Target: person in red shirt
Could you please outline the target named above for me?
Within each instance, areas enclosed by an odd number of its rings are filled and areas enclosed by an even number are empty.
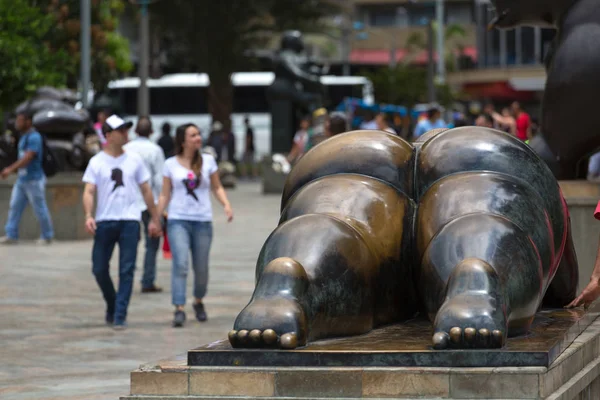
[[[516,120],[516,137],[524,141],[531,138],[531,120],[530,115],[523,111],[519,103],[515,101],[512,103],[511,108],[514,116]]]
[[[565,308],[574,308],[583,305],[586,310],[594,301],[600,297],[600,242],[599,244],[595,264],[589,283],[579,296],[569,304]],[[600,203],[599,201],[594,213],[594,218],[600,221]]]

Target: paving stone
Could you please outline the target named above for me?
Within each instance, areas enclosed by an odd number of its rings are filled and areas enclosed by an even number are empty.
[[[170,287],[171,261],[158,257],[157,284],[164,288],[164,293],[140,295],[144,244],[142,239],[139,246],[134,290],[130,304],[127,330],[117,333],[104,324],[104,302],[91,271],[91,240],[75,242],[55,242],[52,246],[40,247],[25,241],[15,246],[0,246],[0,374],[0,399],[5,400],[70,399],[115,399],[130,392],[130,373],[142,365],[186,353],[189,349],[226,337],[238,313],[248,302],[254,287],[254,271],[256,260],[264,241],[278,223],[280,200],[278,196],[262,196],[260,185],[243,183],[228,192],[235,214],[234,221],[228,225],[219,203],[214,202],[214,235],[210,258],[210,280],[205,301],[209,320],[201,324],[194,319],[191,303],[193,273],[188,274],[188,320],[185,328],[175,329],[171,327],[173,312]],[[114,251],[111,263],[111,276],[117,282],[118,250]]]

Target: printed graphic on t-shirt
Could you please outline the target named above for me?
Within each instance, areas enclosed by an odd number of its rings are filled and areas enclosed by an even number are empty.
[[[112,191],[113,192],[120,186],[124,187],[123,176],[123,171],[119,168],[114,168],[112,171],[111,178],[115,183],[115,184]]]
[[[186,189],[188,195],[192,196],[198,203],[199,200],[194,190],[199,187],[200,183],[200,178],[196,176],[191,172],[189,172],[187,178],[183,180],[183,183]]]

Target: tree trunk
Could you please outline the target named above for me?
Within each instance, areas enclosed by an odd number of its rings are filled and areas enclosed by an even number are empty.
[[[222,123],[225,129],[230,130],[231,128],[231,122],[230,117],[232,112],[233,98],[233,87],[230,80],[225,80],[211,81],[208,91],[208,112],[212,115],[213,121],[218,121]]]

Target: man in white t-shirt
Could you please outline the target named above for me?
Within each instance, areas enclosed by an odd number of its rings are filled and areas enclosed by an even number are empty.
[[[127,140],[132,123],[126,123],[116,115],[112,115],[104,123],[102,129],[107,142],[103,150],[91,159],[83,177],[85,184],[83,203],[86,219],[85,223],[87,231],[94,235],[94,244],[92,254],[92,271],[101,290],[107,306],[106,313],[106,322],[113,325],[116,330],[125,329],[128,306],[132,291],[138,243],[140,238],[140,224],[141,210],[138,201],[138,194],[141,189],[145,204],[152,218],[149,229],[151,235],[156,236],[160,234],[160,224],[149,182],[151,177],[141,158],[136,154],[124,151],[123,147]],[[109,271],[109,262],[117,242],[119,246],[119,280],[118,291],[115,290]],[[92,214],[95,193],[97,196],[97,205],[95,218]]]
[[[138,119],[136,130],[137,138],[131,141],[124,146],[125,151],[139,155],[142,159],[151,176],[149,183],[151,187],[155,202],[157,205],[162,187],[162,173],[165,159],[163,150],[156,144],[152,142],[149,138],[153,131],[152,123],[149,117],[142,116]],[[162,288],[155,285],[156,269],[156,259],[160,243],[160,238],[149,235],[149,229],[150,216],[141,193],[138,194],[138,203],[142,213],[142,220],[144,225],[145,243],[145,253],[143,265],[143,274],[141,282],[141,289],[142,293],[151,293],[162,292]]]

